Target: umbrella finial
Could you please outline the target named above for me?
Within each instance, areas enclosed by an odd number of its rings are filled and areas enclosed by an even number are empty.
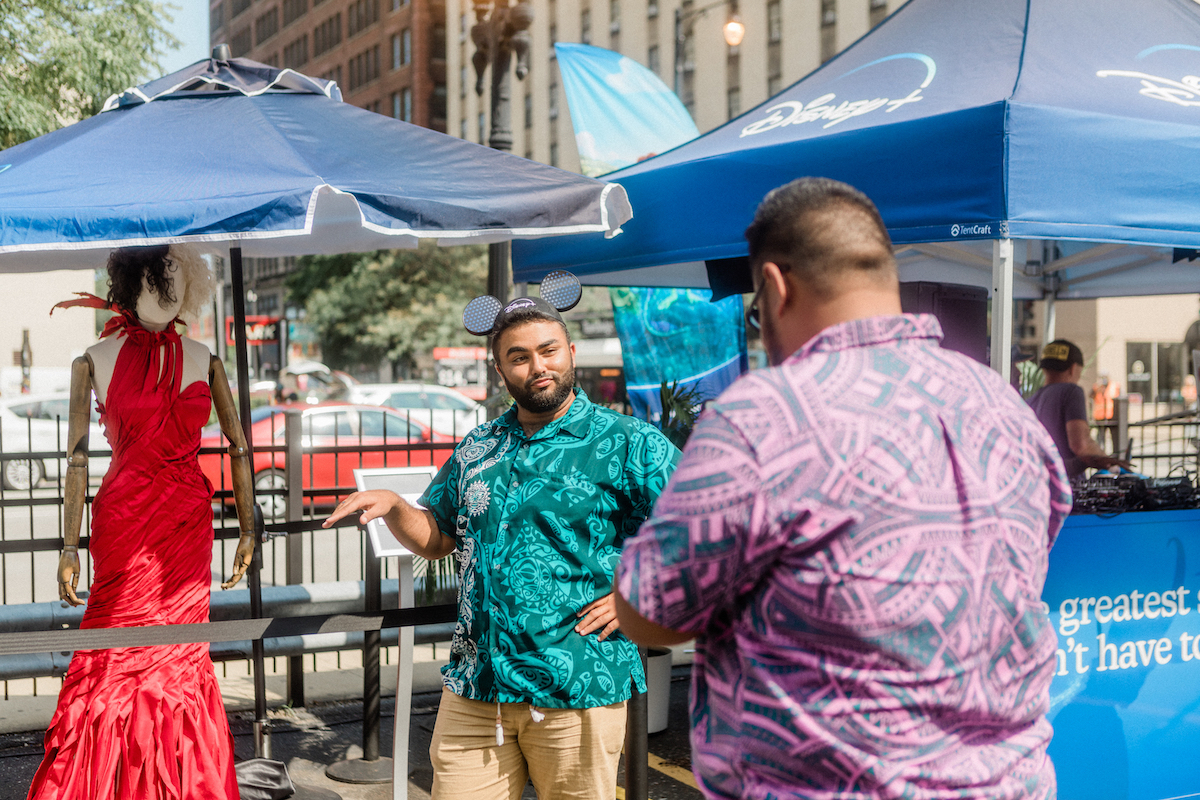
[[[228,62],[231,57],[231,51],[229,45],[222,43],[214,47],[212,51],[212,59],[218,62]]]

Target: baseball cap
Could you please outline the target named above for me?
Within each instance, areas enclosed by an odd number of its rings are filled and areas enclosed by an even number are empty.
[[[1039,364],[1042,369],[1058,372],[1063,372],[1069,369],[1071,365],[1077,364],[1082,366],[1084,362],[1083,353],[1077,345],[1065,339],[1058,339],[1049,343],[1043,348]]]

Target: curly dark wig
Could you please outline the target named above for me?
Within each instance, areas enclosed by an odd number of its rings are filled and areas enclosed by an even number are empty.
[[[138,299],[143,289],[142,277],[145,276],[147,285],[158,294],[160,307],[166,308],[176,301],[173,289],[173,281],[168,280],[166,274],[168,259],[169,245],[118,248],[110,254],[107,264],[110,288],[107,299],[113,305],[131,312],[135,311]]]

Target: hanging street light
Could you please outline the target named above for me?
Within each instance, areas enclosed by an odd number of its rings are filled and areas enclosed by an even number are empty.
[[[722,28],[724,40],[731,47],[738,47],[744,38],[746,28],[738,13],[738,0],[716,0],[716,1],[695,9],[676,8],[674,20],[675,31],[674,50],[674,92],[683,101],[682,92],[683,77],[686,70],[686,41],[692,33],[695,21],[708,11],[723,5],[729,8],[727,19]],[[690,109],[690,102],[684,101],[685,106]]]

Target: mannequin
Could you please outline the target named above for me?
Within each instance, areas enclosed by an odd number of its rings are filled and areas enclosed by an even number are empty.
[[[110,308],[118,313],[106,325],[101,341],[73,362],[64,507],[64,547],[58,567],[59,597],[75,606],[83,603],[76,593],[80,570],[78,548],[86,498],[89,403],[94,389],[113,460],[93,503],[90,550],[94,571],[82,629],[200,623],[208,620],[213,539],[212,487],[197,463],[201,430],[215,406],[222,431],[228,437],[240,535],[227,588],[237,585],[251,561],[255,546],[252,475],[248,450],[222,363],[202,344],[179,335],[175,327],[180,314],[196,314],[210,299],[214,280],[198,254],[186,245],[119,248],[108,257],[109,299],[90,296],[62,304]],[[129,800],[157,797],[238,800],[232,739],[207,643],[75,651],[45,738],[45,757],[28,792],[30,800],[102,797]]]
[[[95,392],[98,401],[103,405],[125,338],[115,336],[101,340],[73,362],[68,434],[68,466],[64,489],[64,546],[58,569],[59,598],[77,607],[85,602],[76,595],[80,566],[77,552],[86,496],[91,392]],[[239,583],[251,561],[254,548],[252,475],[245,438],[222,362],[201,343],[181,335],[184,356],[182,388],[206,377],[222,432],[231,443],[229,449],[235,504],[241,532],[230,579],[221,585],[226,590]],[[159,332],[174,324],[186,302],[192,312],[210,299],[215,282],[197,253],[187,246],[173,245],[165,268],[166,285],[161,292],[143,274],[134,312],[142,328]],[[87,304],[79,301],[69,301],[60,305]]]

